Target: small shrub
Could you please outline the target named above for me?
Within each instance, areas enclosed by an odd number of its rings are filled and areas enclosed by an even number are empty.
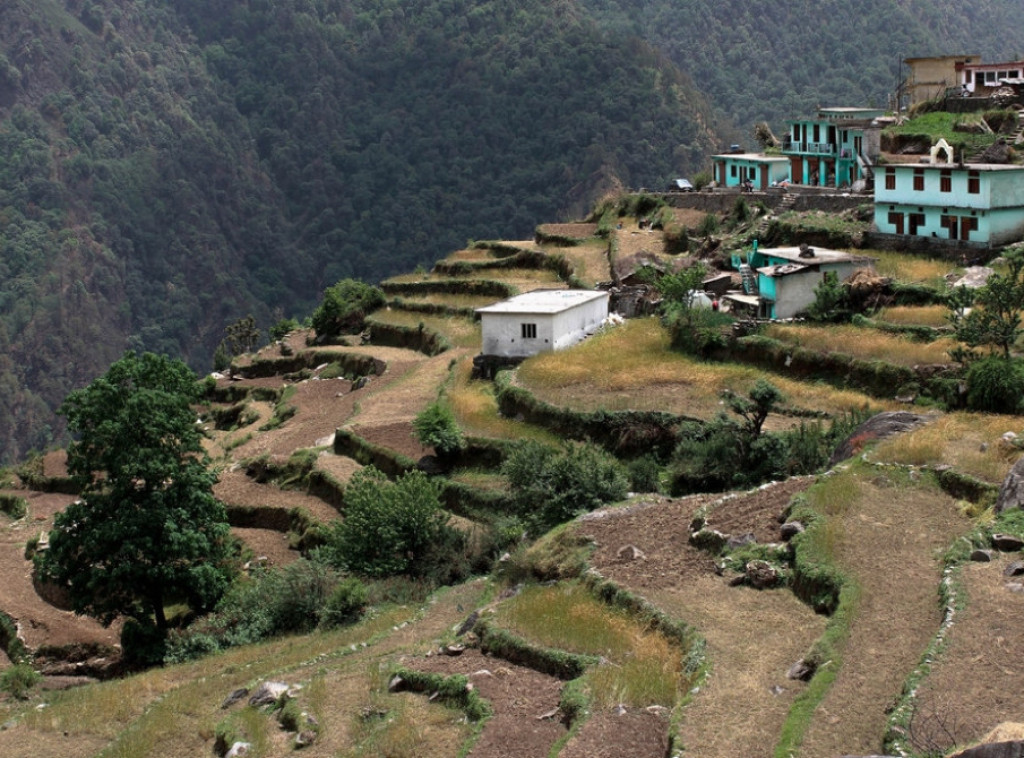
[[[347,578],[339,583],[333,590],[328,599],[322,615],[321,626],[332,627],[351,623],[355,621],[361,616],[369,602],[369,592],[366,586],[359,580],[355,578]]]
[[[647,455],[630,462],[628,466],[631,490],[635,492],[658,492],[660,484],[661,466],[655,455]]]
[[[22,518],[27,514],[28,504],[25,498],[13,495],[5,494],[0,494],[0,512],[4,513],[14,519],[18,519]]]
[[[718,232],[720,225],[720,221],[717,215],[713,213],[707,213],[698,225],[694,231],[701,237],[709,237]]]
[[[621,464],[595,445],[583,443],[567,443],[560,452],[530,440],[517,445],[502,467],[502,472],[508,479],[521,514],[545,531],[578,515],[624,497],[628,487],[628,478]]]
[[[1024,382],[1024,364],[1018,360],[993,356],[976,361],[970,365],[967,375],[967,405],[970,410],[1012,414],[1020,411],[1022,404],[1020,388]]]
[[[384,294],[379,288],[354,279],[344,279],[325,290],[323,301],[314,312],[312,318],[312,325],[318,337],[326,340],[345,333],[358,331],[362,326],[367,314],[376,309],[384,306],[386,301]]]
[[[300,328],[299,322],[293,318],[284,318],[269,328],[269,334],[273,340],[282,340],[291,332]]]
[[[345,518],[334,526],[324,551],[336,565],[363,575],[379,577],[405,573],[421,577],[432,576],[452,560],[453,553],[445,556],[445,551],[459,551],[466,545],[464,536],[448,525],[449,516],[441,508],[439,486],[421,471],[410,471],[392,482],[372,465],[353,475],[345,493]]]
[[[413,419],[413,425],[418,441],[425,447],[433,447],[439,457],[446,458],[458,453],[465,445],[464,438],[453,413],[449,406],[439,401],[435,401]]]
[[[19,700],[27,699],[32,689],[43,677],[29,665],[22,663],[11,667],[0,675],[0,690]]]

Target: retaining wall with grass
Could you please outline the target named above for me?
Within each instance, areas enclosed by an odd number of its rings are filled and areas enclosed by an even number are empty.
[[[507,298],[518,294],[518,289],[514,286],[505,282],[486,279],[446,279],[442,280],[428,280],[413,282],[385,282],[380,286],[388,296],[403,295],[460,294],[478,296],[494,296],[500,298]]]
[[[335,433],[334,450],[336,454],[351,458],[364,466],[372,465],[389,477],[395,478],[417,467],[417,462],[411,458],[388,448],[371,443],[348,429],[338,428]]]
[[[568,281],[574,273],[572,266],[562,255],[550,255],[540,250],[518,250],[515,254],[493,260],[475,261],[440,261],[433,267],[436,274],[447,276],[467,276],[481,272],[493,270],[521,269],[534,270],[553,270],[564,281]]]
[[[678,427],[685,422],[704,423],[697,419],[658,411],[605,411],[583,412],[555,406],[538,399],[529,391],[514,384],[512,372],[500,372],[495,380],[499,410],[505,416],[513,418],[520,417],[529,423],[544,427],[564,437],[579,440],[589,440],[622,455],[640,455],[660,450],[667,451],[675,446]]]
[[[388,301],[389,308],[428,315],[457,316],[479,321],[479,316],[475,308],[451,306],[440,303],[432,303],[409,301],[397,296]]]
[[[882,361],[867,361],[842,353],[822,353],[760,335],[751,335],[732,340],[712,353],[714,360],[741,362],[767,369],[787,377],[808,381],[821,380],[838,387],[856,389],[874,397],[891,399],[905,387],[917,387],[921,394],[944,401],[948,400],[948,382],[956,378],[956,367],[938,367],[934,366],[910,367],[899,366]]]
[[[300,372],[304,369],[308,370],[323,364],[338,363],[346,376],[355,377],[383,374],[387,366],[385,361],[366,354],[324,350],[301,351],[298,355],[269,358],[260,358],[245,366],[232,366],[232,374],[248,379],[268,377]]]
[[[380,322],[369,319],[368,324],[371,343],[382,346],[396,347],[414,350],[429,356],[437,355],[449,349],[451,345],[445,336],[421,324],[417,327],[404,326]]]

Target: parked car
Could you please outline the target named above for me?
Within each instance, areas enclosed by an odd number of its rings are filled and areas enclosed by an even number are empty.
[[[686,178],[677,178],[670,183],[668,190],[671,192],[694,192],[695,189],[692,183]]]

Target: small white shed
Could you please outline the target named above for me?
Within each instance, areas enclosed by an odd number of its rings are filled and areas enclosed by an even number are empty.
[[[528,293],[476,310],[480,315],[482,327],[482,354],[506,357],[525,357],[544,351],[564,349],[576,344],[595,331],[608,318],[609,294],[603,291],[575,290],[543,290]]]

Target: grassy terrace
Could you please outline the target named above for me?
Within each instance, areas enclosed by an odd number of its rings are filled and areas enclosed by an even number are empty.
[[[612,609],[596,600],[578,584],[569,583],[556,586],[531,586],[499,608],[499,623],[521,637],[546,647],[605,657],[610,664],[593,668],[585,675],[596,707],[607,708],[620,703],[633,707],[654,705],[673,706],[677,698],[682,652],[660,633],[651,631],[636,619]]]
[[[744,365],[701,362],[671,349],[668,334],[656,318],[630,320],[622,326],[598,335],[572,350],[543,354],[525,361],[518,370],[518,382],[549,403],[584,410],[660,410],[711,419],[720,409],[720,394],[726,389],[745,394],[765,371]],[[864,408],[889,409],[888,405],[857,392],[838,390],[823,384],[806,384],[771,374],[770,379],[786,396],[790,406],[833,414]]]
[[[963,268],[947,260],[882,250],[864,250],[860,253],[876,259],[875,267],[878,274],[903,282],[925,284],[943,291],[946,287],[944,276],[950,273],[962,274]]]
[[[572,247],[558,247],[551,245],[543,245],[542,249],[551,256],[561,255],[569,261],[578,278],[586,285],[592,287],[599,282],[612,280],[608,257],[608,242],[603,240],[594,239]]]
[[[503,417],[499,414],[493,383],[489,381],[475,381],[471,379],[472,363],[468,360],[462,360],[454,370],[454,382],[446,395],[462,431],[469,436],[514,440],[531,439],[556,445],[560,438],[542,428]]]
[[[418,282],[422,281],[473,280],[485,279],[501,281],[512,285],[523,291],[540,288],[548,288],[565,285],[555,272],[550,270],[524,269],[516,268],[514,269],[496,269],[478,272],[464,276],[440,276],[428,274],[411,274],[392,277],[386,282],[402,283]]]
[[[467,318],[456,316],[439,316],[392,309],[384,309],[373,313],[368,320],[386,324],[415,328],[422,324],[426,328],[439,332],[447,338],[453,347],[473,349],[479,350],[481,342],[480,325]]]
[[[443,305],[452,308],[478,308],[490,305],[501,300],[497,296],[477,295],[432,293],[424,295],[399,295],[399,299],[405,302],[416,304]]]
[[[1002,442],[1000,438],[1006,432],[1011,431],[1019,434],[1023,431],[1020,417],[989,414],[949,413],[923,428],[885,440],[878,445],[871,456],[875,461],[913,465],[953,464],[957,470],[994,484],[1001,483],[1020,454],[1020,449]]]
[[[949,326],[948,316],[949,308],[939,305],[930,306],[895,306],[882,309],[873,317],[878,321],[899,325],[915,325],[935,327]]]
[[[908,366],[945,363],[949,362],[948,352],[959,344],[950,338],[944,338],[928,343],[916,342],[906,337],[845,325],[818,326],[789,324],[771,324],[764,329],[763,335],[814,351],[844,353],[863,360],[879,360],[895,365]]]

